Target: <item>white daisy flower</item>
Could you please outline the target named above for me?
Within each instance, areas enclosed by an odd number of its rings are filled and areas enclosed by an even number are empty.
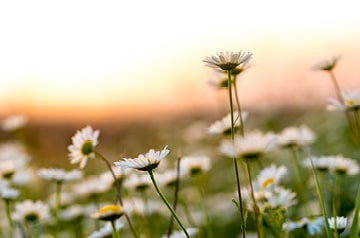
[[[256,159],[263,155],[266,152],[273,148],[276,142],[276,136],[272,133],[268,133],[264,134],[257,130],[251,132],[246,134],[244,137],[240,136],[235,136],[233,141],[229,140],[225,140],[221,143],[220,147],[220,151],[225,155],[232,158],[234,157],[248,159]]]
[[[313,156],[314,157],[309,157],[304,159],[302,162],[302,164],[305,168],[312,169],[312,163],[314,167],[314,168],[319,171],[321,172],[325,172],[329,171],[330,165],[335,159],[335,157],[333,156],[321,156],[317,157]]]
[[[324,218],[321,216],[317,216],[319,217],[304,217],[297,221],[289,221],[285,223],[283,227],[285,230],[292,231],[296,229],[306,229],[311,236],[318,235],[322,234],[322,230],[324,225]]]
[[[131,168],[136,169],[142,171],[147,171],[152,170],[158,167],[160,161],[166,157],[170,151],[166,148],[168,147],[166,145],[162,151],[155,151],[154,149],[150,149],[148,153],[144,154],[146,155],[141,154],[136,158],[124,158],[117,162],[114,162],[115,165],[127,168]]]
[[[270,207],[275,208],[281,206],[287,208],[296,204],[297,202],[296,197],[296,193],[291,191],[290,189],[286,189],[278,186],[279,187],[275,187],[271,194],[272,195],[267,198],[268,200],[267,202],[272,206]]]
[[[338,100],[333,98],[329,98],[328,100],[329,104],[327,106],[327,110],[336,111],[356,111],[360,109],[360,91],[352,91],[346,90],[348,91],[341,91],[341,96],[343,101],[341,102]]]
[[[281,178],[286,174],[287,174],[287,169],[285,166],[281,166],[277,167],[274,163],[272,165],[261,170],[258,176],[256,181],[253,182],[258,185],[261,189],[273,189],[274,187],[275,186],[279,184]]]
[[[122,206],[113,204],[109,205],[106,205],[104,206],[100,209],[92,213],[90,216],[93,218],[105,221],[112,221],[117,219],[121,217],[124,213]]]
[[[280,134],[279,133],[277,138],[278,140],[278,144],[283,147],[300,147],[311,144],[315,141],[316,137],[316,136],[307,126],[303,125],[299,127],[289,127],[285,128]]]
[[[356,175],[358,174],[360,169],[358,164],[357,161],[352,159],[343,157],[342,155],[339,155],[335,157],[334,158],[329,165],[329,170],[332,172],[342,175]]]
[[[209,157],[205,156],[186,156],[182,158],[181,157],[180,166],[180,170],[182,175],[187,174],[194,176],[205,172],[211,169],[211,160]]]
[[[186,238],[186,235],[185,235],[183,230],[176,230],[178,231],[173,231],[170,236],[170,238]],[[186,228],[186,230],[190,237],[192,237],[198,234],[199,231],[198,228]],[[168,237],[167,234],[165,235],[163,235],[162,238],[166,238]]]
[[[328,219],[329,225],[330,228],[334,230],[336,228],[338,232],[340,232],[344,231],[347,225],[347,218],[342,216],[340,217],[337,216],[336,218],[332,217]]]
[[[88,236],[88,238],[105,238],[111,236],[113,231],[111,223],[106,223],[103,227],[96,231],[95,231]],[[119,220],[118,219],[115,223],[115,227],[117,231],[121,230],[124,226],[124,224]]]
[[[227,51],[225,52],[218,52],[216,56],[208,56],[202,61],[207,63],[206,66],[213,68],[219,68],[223,70],[231,70],[235,69],[238,65],[246,62],[250,60],[252,56],[252,53],[242,52],[244,51],[235,52],[231,52]]]
[[[100,133],[99,129],[94,131],[91,126],[86,126],[86,127],[81,130],[82,131],[77,131],[75,135],[72,138],[72,145],[68,146],[68,150],[70,151],[69,155],[71,164],[78,163],[80,162],[80,169],[84,168],[87,162],[88,158],[93,158],[95,157],[94,148],[98,143],[98,137]]]
[[[151,178],[150,180],[149,176],[144,176],[144,174],[131,174],[124,182],[124,187],[130,189],[134,189],[137,191],[143,191],[151,187],[152,185]]]
[[[20,157],[15,157],[7,159],[0,160],[0,176],[4,178],[8,179],[12,178],[14,174],[18,171],[22,170],[29,162],[29,158],[24,156],[18,156]]]
[[[329,60],[320,62],[312,66],[311,69],[314,70],[318,71],[319,70],[327,71],[331,71],[336,65],[339,60],[340,60],[341,56],[339,55],[335,56],[334,56]]]
[[[19,114],[17,115],[13,115],[9,116],[3,120],[1,124],[1,128],[5,131],[14,131],[20,129],[24,127],[28,121],[28,119],[25,115]]]
[[[4,187],[6,188],[0,189],[0,193],[1,197],[5,200],[13,200],[17,198],[20,194],[20,191],[19,190],[8,187]]]
[[[94,195],[101,194],[109,190],[112,186],[114,182],[114,180],[113,179],[106,176],[93,176],[95,177],[90,177],[83,180],[74,185],[72,189],[76,194],[81,195]]]
[[[82,172],[79,170],[73,170],[68,172],[63,169],[53,168],[42,168],[44,169],[39,169],[37,172],[38,176],[46,180],[48,180],[56,182],[64,182],[78,180],[82,178]]]
[[[63,209],[61,209],[60,213],[59,218],[64,221],[70,221],[75,220],[79,218],[84,216],[85,214],[85,208],[82,206],[78,204],[74,204],[74,205],[69,206]]]
[[[15,210],[13,214],[13,219],[17,221],[29,221],[33,222],[46,221],[50,216],[49,210],[49,206],[41,201],[39,201],[25,200],[25,201],[18,203],[15,204]]]
[[[208,133],[211,134],[228,134],[228,136],[231,132],[231,115],[230,113],[228,114],[220,120],[217,121],[210,125],[210,126],[208,129]],[[239,113],[238,111],[234,111],[233,115],[234,119],[234,123],[235,131],[239,129],[241,125],[241,122],[239,118]],[[243,112],[241,113],[243,121],[245,121],[248,115],[248,113],[247,112]]]

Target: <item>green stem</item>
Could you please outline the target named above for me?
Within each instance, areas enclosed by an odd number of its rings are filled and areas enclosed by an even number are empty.
[[[61,181],[57,181],[55,185],[56,187],[56,200],[55,217],[56,221],[55,236],[56,237],[58,236],[58,232],[60,227],[60,220],[59,216],[61,205],[61,191],[62,183]]]
[[[118,233],[116,227],[115,220],[111,220],[112,231],[113,237],[114,238],[119,238]]]
[[[10,237],[12,238],[13,236],[13,230],[14,226],[11,216],[11,200],[7,199],[5,199],[6,213],[10,229]]]
[[[256,201],[253,187],[252,183],[252,179],[250,167],[249,160],[247,159],[245,159],[247,172],[248,176],[249,183],[251,196],[253,204],[253,208],[255,217],[255,225],[258,238],[261,238],[262,236],[261,232],[259,232],[263,229],[261,229],[260,218],[260,211],[258,206],[257,205]]]
[[[306,194],[301,191],[305,191],[304,183],[303,183],[301,171],[300,169],[301,167],[298,160],[298,156],[294,147],[292,147],[291,146],[290,151],[292,155],[293,156],[291,156],[294,162],[294,164],[296,176],[297,184],[299,193],[298,191],[298,193],[301,197],[302,203],[306,204],[307,203]]]
[[[191,238],[190,237],[186,229],[179,218],[176,213],[163,194],[160,190],[160,189],[157,184],[154,175],[153,170],[148,170],[150,177],[155,188],[157,192],[161,198],[172,214],[184,232],[187,238]]]
[[[241,224],[242,236],[244,238],[246,237],[246,233],[245,224],[244,213],[242,205],[242,199],[240,183],[239,175],[238,166],[236,158],[233,158],[237,187],[238,196],[239,200],[240,219]],[[235,133],[234,126],[234,110],[233,106],[232,89],[231,70],[227,70],[228,78],[228,90],[230,107],[231,123],[231,139],[233,142]],[[239,114],[241,113],[240,111]]]
[[[173,207],[174,211],[176,211],[178,200],[178,195],[180,187],[180,168],[181,156],[179,155],[177,160],[176,169],[176,179],[174,195]],[[174,216],[171,216],[170,219],[167,235],[168,238],[170,238],[172,232],[174,220]]]
[[[236,83],[237,82],[236,79],[236,75],[234,75],[233,83],[235,95],[236,102],[238,110],[240,123],[240,132],[243,137],[244,133],[243,120],[241,107],[238,94]]]
[[[324,199],[322,194],[319,181],[317,175],[315,167],[313,163],[312,156],[310,153],[311,152],[308,152],[312,168],[312,172],[316,187],[319,200],[321,209],[322,211],[325,222],[325,228],[327,235],[328,238],[332,238],[332,232],[330,228],[327,213],[325,207]]]

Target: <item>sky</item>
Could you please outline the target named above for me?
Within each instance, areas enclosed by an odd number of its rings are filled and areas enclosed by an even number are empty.
[[[238,85],[241,102],[246,105],[260,107],[302,105],[320,105],[326,103],[327,97],[335,95],[330,81],[325,73],[310,71],[311,65],[340,54],[342,58],[335,72],[343,89],[359,90],[360,84],[360,71],[358,67],[360,56],[360,17],[357,11],[357,1],[329,1],[319,0],[287,1],[283,0],[265,1],[258,0],[246,1],[207,1],[199,0],[167,1],[163,0],[145,1],[82,1],[76,0],[50,1],[46,0],[22,1],[0,1],[0,115],[23,112],[39,118],[72,118],[84,116],[98,118],[114,115],[123,116],[133,115],[142,116],[169,110],[176,111],[198,108],[226,107],[226,95],[208,85],[208,81],[216,77],[211,69],[204,66],[203,58],[221,51],[244,51],[253,53],[252,66],[242,77]]]

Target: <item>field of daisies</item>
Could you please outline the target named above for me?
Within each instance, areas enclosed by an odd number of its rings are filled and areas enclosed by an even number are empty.
[[[341,76],[337,78],[336,65],[342,59],[338,56],[313,64],[311,69],[329,75],[329,81],[323,84],[333,84],[335,98],[330,98],[323,108],[304,108],[282,111],[258,111],[241,104],[241,86],[237,79],[247,80],[242,73],[252,69],[253,54],[244,51],[232,52],[227,51],[204,57],[204,65],[220,77],[210,85],[226,92],[227,113],[216,119],[212,113],[196,115],[159,121],[129,122],[125,125],[102,123],[52,128],[48,125],[33,124],[25,114],[8,115],[1,118],[0,159],[0,238],[42,238],[123,237],[146,238],[187,237],[208,238],[231,237],[289,238],[298,237],[359,237],[360,182],[360,89],[344,91],[341,87]]]

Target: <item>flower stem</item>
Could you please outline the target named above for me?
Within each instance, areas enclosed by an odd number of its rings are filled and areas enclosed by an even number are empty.
[[[235,95],[236,102],[238,110],[240,123],[240,132],[243,137],[244,133],[243,120],[242,114],[241,107],[238,94],[237,90],[236,81],[237,81],[236,79],[236,75],[234,75],[233,83]]]
[[[179,155],[177,160],[176,171],[176,181],[174,195],[173,208],[175,212],[176,210],[178,200],[178,196],[180,185],[180,168],[181,156]],[[174,216],[171,216],[170,219],[167,235],[168,238],[170,238],[172,231],[174,220]]]
[[[56,187],[56,204],[55,217],[56,221],[55,236],[56,238],[58,235],[58,231],[60,227],[60,220],[59,216],[61,205],[61,192],[62,182],[58,181],[57,181],[55,185]]]
[[[191,238],[190,237],[186,229],[179,218],[176,213],[167,200],[163,194],[160,190],[160,189],[157,184],[154,175],[153,170],[148,170],[150,177],[155,188],[157,192],[161,198],[172,214],[184,232],[187,238]]]
[[[115,185],[117,192],[116,200],[115,203],[118,202],[119,202],[122,207],[123,205],[121,187],[122,186],[118,186],[118,181],[109,161],[100,153],[96,151],[94,151],[96,156],[105,162],[114,180]],[[131,231],[133,233],[134,237],[137,237],[136,233],[129,217],[127,213],[125,213],[125,216]]]
[[[238,166],[236,158],[233,158],[237,187],[239,201],[238,204],[239,204],[240,216],[241,223],[242,237],[245,238],[246,236],[244,213],[242,205],[242,199],[240,183],[239,175]],[[231,70],[227,70],[228,78],[228,91],[230,107],[231,125],[231,136],[232,142],[234,139],[235,132],[234,123],[234,110],[233,106],[232,89]],[[241,114],[240,110],[238,114]]]
[[[260,215],[260,211],[258,206],[257,205],[256,201],[253,187],[252,183],[252,179],[250,167],[249,160],[247,159],[245,159],[247,172],[248,176],[249,183],[250,187],[250,191],[253,204],[253,208],[255,217],[255,225],[258,238],[261,238],[262,236],[261,232]]]
[[[10,229],[10,238],[14,237],[13,236],[13,230],[14,226],[11,216],[11,201],[9,199],[5,199],[6,213]],[[0,234],[1,236],[1,232]]]
[[[313,177],[314,179],[319,200],[321,209],[322,211],[325,222],[325,228],[327,235],[328,238],[333,238],[331,229],[330,228],[327,213],[325,208],[325,204],[323,196],[321,190],[320,185],[316,171],[312,158],[312,155],[308,152],[311,164]]]
[[[111,220],[112,231],[113,237],[114,238],[119,238],[116,227],[115,222],[115,220]]]

